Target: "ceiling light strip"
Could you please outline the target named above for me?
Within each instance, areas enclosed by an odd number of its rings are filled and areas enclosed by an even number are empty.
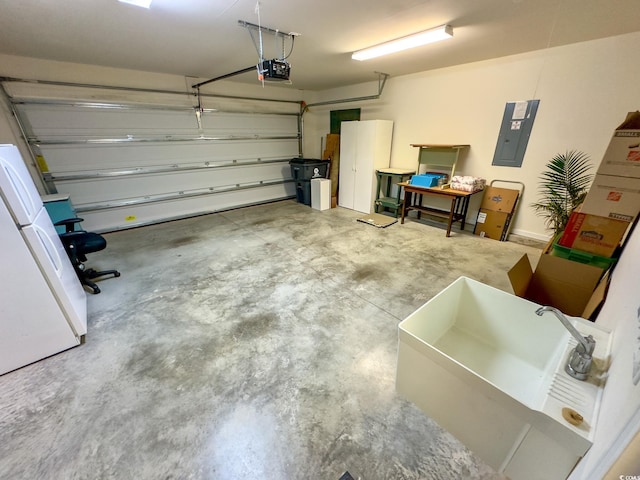
[[[357,51],[352,54],[352,59],[362,61],[405,50],[447,39],[452,38],[453,34],[453,28],[449,25],[442,25],[442,26],[420,32],[371,47]]]
[[[150,8],[150,4],[152,3],[152,0],[118,0],[122,3],[124,3],[140,7],[146,8]]]

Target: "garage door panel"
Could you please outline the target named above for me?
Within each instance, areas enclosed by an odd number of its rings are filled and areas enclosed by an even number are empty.
[[[7,81],[9,94],[19,92],[19,98],[11,97],[18,119],[35,154],[41,156],[38,162],[50,192],[69,193],[75,206],[88,223],[85,227],[101,231],[135,226],[137,222],[147,223],[295,196],[295,184],[291,181],[289,159],[301,155],[301,122],[298,102],[278,99],[206,99],[204,110],[199,113],[185,101],[184,92],[148,91],[101,88],[68,84],[43,86],[42,80],[35,83]],[[220,104],[229,110],[215,109]]]
[[[248,167],[199,169],[191,171],[148,175],[136,175],[57,182],[59,192],[69,194],[72,201],[77,207],[104,202],[116,203],[125,200],[138,199],[142,197],[174,193],[204,190],[208,189],[212,192],[222,188],[237,187],[274,182],[290,177],[290,168],[288,163],[274,163]],[[109,189],[113,192],[106,200],[102,190]]]
[[[168,136],[172,137],[202,135],[222,137],[227,136],[247,136],[298,135],[297,116],[290,115],[286,116],[270,115],[251,116],[246,114],[203,113],[199,124],[194,109],[175,111],[156,109],[145,110],[108,107],[77,107],[66,105],[62,106],[35,104],[37,105],[22,105],[21,109],[27,117],[32,130],[37,133],[37,141],[66,141],[106,138],[149,137]]]
[[[85,211],[79,211],[79,215],[84,219],[83,226],[86,230],[101,232],[129,228],[195,215],[215,212],[289,198],[295,195],[295,184],[291,183],[271,185],[259,188],[222,192],[215,194],[189,197],[168,201],[132,205],[101,210]],[[173,212],[169,216],[167,212]]]
[[[246,115],[234,114],[218,115],[205,113],[202,117],[202,125],[205,135],[217,135],[224,134],[233,135],[245,133],[247,135],[297,135],[298,127],[298,116],[292,116],[284,117],[273,115],[262,115],[259,117],[249,117]]]
[[[42,145],[40,149],[50,170],[54,175],[87,172],[93,172],[155,167],[170,167],[176,165],[182,167],[202,166],[208,162],[211,165],[225,165],[235,161],[241,163],[260,159],[265,161],[297,157],[299,148],[297,139],[287,139],[283,140],[266,140],[207,142],[194,143],[188,142],[178,142],[106,145],[99,146],[91,145]]]
[[[25,113],[33,130],[39,140],[47,140],[67,138],[82,138],[127,137],[127,135],[172,135],[179,134],[188,135],[197,132],[198,126],[195,114],[187,110],[182,111],[144,110],[105,108],[99,109],[68,106],[61,106],[36,104],[21,106],[21,110]]]

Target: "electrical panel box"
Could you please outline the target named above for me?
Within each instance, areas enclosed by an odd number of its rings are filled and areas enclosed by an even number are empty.
[[[539,100],[530,100],[528,101],[510,102],[506,104],[502,122],[492,165],[499,166],[521,167],[539,103]]]

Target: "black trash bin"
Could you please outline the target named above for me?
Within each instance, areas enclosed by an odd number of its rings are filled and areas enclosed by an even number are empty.
[[[310,181],[314,178],[326,178],[329,165],[329,160],[311,159],[297,157],[290,160],[291,175],[296,184],[296,195],[298,203],[302,203],[311,206],[311,190]]]
[[[296,187],[296,197],[298,203],[302,203],[309,206],[311,205],[311,192],[310,179],[305,181],[295,181]]]

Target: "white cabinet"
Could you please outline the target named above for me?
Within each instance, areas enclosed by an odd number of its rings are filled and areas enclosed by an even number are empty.
[[[393,126],[393,122],[388,120],[372,120],[368,121],[357,121],[343,122],[341,126],[340,149],[340,170],[338,202],[339,206],[369,214],[372,210],[376,192],[377,179],[375,173],[377,169],[389,167]]]

